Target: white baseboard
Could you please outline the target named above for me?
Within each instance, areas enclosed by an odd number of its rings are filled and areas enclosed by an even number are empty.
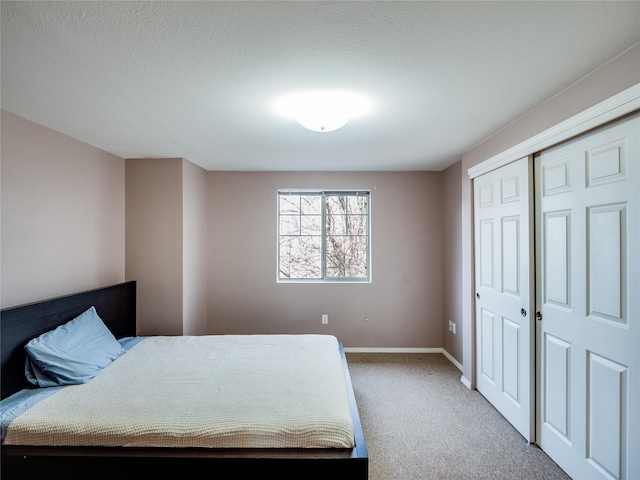
[[[467,388],[471,390],[472,389],[471,384],[471,382],[463,375],[460,380]]]
[[[442,353],[444,349],[440,348],[390,348],[364,347],[344,347],[345,353]]]
[[[463,370],[463,366],[450,354],[443,348],[442,350],[442,354],[455,366],[456,366],[461,373]]]

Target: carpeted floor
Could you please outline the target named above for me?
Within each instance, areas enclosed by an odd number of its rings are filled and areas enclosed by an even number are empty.
[[[441,354],[347,353],[347,359],[369,453],[369,480],[472,479],[515,479],[519,480],[538,479],[570,479],[541,449],[528,443],[494,408],[482,395],[465,387],[460,381],[460,371]]]

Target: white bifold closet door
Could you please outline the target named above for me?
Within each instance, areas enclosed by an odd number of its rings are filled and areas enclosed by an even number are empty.
[[[541,448],[574,479],[640,479],[640,122],[640,118],[637,114],[542,152],[535,157],[536,209],[536,289],[537,305],[541,318],[537,321],[538,363],[538,442]]]
[[[533,301],[531,293],[532,253],[530,222],[532,223],[531,203],[532,190],[529,158],[523,158],[480,176],[474,179],[474,207],[476,298],[476,381],[478,391],[529,441],[533,441],[534,425],[534,387],[533,326],[532,314]]]

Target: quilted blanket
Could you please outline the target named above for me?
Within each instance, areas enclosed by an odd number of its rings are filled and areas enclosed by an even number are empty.
[[[354,446],[352,422],[347,394],[347,386],[336,337],[328,335],[214,335],[210,336],[149,337],[110,364],[98,375],[86,384],[69,386],[37,404],[16,418],[9,428],[4,444],[37,445],[190,447],[299,448],[350,448]]]

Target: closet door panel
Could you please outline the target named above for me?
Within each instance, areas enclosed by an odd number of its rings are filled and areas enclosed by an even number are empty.
[[[534,159],[536,186],[536,280],[537,306],[542,318],[537,324],[538,352],[540,358],[538,392],[541,409],[538,425],[538,444],[573,478],[640,479],[640,310],[640,116],[636,114],[542,152]]]

